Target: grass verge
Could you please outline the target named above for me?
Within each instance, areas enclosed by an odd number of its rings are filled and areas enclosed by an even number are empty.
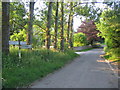
[[[104,55],[103,57],[108,60],[112,62],[116,62],[120,63],[120,58],[119,57],[117,58],[118,57],[113,57],[110,55]]]
[[[26,51],[28,50],[22,50],[22,57],[20,60],[18,57],[18,51],[15,49],[11,49],[11,51],[9,55],[8,56],[4,55],[3,56],[2,72],[3,82],[3,87],[6,88],[12,88],[23,87],[28,85],[35,81],[35,80],[40,79],[50,73],[60,68],[66,64],[68,62],[72,60],[79,55],[75,54],[73,50],[66,50],[65,52],[61,52],[49,50],[44,49],[38,50]]]
[[[87,48],[89,49],[78,50],[75,52],[79,52],[88,51],[93,49],[95,48]]]

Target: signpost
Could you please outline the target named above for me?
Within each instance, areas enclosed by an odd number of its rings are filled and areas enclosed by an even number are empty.
[[[27,45],[27,43],[19,40],[20,41],[9,41],[9,45],[18,45],[19,47],[19,52],[18,50],[19,58],[20,60],[21,58],[21,49],[28,49],[32,48],[32,45]]]
[[[20,40],[18,41],[19,49],[19,59],[21,59],[21,51],[20,48],[21,50],[20,45]]]
[[[32,45],[21,45],[21,49],[28,49],[32,48]]]
[[[19,41],[9,41],[9,45],[19,45]],[[28,43],[21,41],[20,40],[20,45],[24,45]]]

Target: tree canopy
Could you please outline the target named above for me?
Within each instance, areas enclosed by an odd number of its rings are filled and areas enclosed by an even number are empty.
[[[118,2],[114,3],[114,4],[113,8],[108,9],[103,12],[102,13],[101,17],[100,18],[100,23],[97,24],[97,27],[99,31],[100,29],[100,33],[99,35],[103,37],[104,39],[105,37],[105,42],[107,46],[105,49],[106,52],[115,57],[119,57],[120,53],[120,13],[119,15],[120,11],[120,8]]]
[[[88,20],[84,21],[83,22],[81,25],[81,27],[80,25],[77,32],[81,32],[85,34],[87,37],[87,39],[92,46],[94,42],[99,40],[99,37],[97,35],[99,31],[97,29],[96,31],[96,26],[94,22],[95,21],[86,21]]]

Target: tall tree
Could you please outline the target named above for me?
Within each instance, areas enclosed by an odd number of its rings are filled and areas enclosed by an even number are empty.
[[[70,5],[71,10],[69,11],[71,11],[70,20],[70,40],[69,45],[70,43],[70,48],[73,48],[73,13],[74,15],[73,10],[73,2],[71,2]]]
[[[2,26],[1,28],[2,24],[2,2],[0,2],[0,58],[2,58]],[[1,67],[0,72],[0,78],[2,78],[2,60],[0,60],[0,69]],[[0,79],[0,83],[1,81],[0,85],[0,89],[2,89],[2,79]]]
[[[57,39],[58,33],[57,35],[58,31],[58,17],[59,19],[58,14],[59,2],[57,2],[56,5],[56,11],[55,24],[55,31],[54,44],[54,48],[57,49]]]
[[[2,46],[2,26],[1,28],[2,24],[2,2],[0,2],[0,56],[1,58]]]
[[[73,46],[73,15],[71,19],[71,23],[70,30],[71,28],[70,37],[70,47],[72,50]]]
[[[61,13],[62,11],[61,20],[61,36],[60,49],[62,51],[64,51],[64,4],[63,6],[64,2],[61,2]]]
[[[68,25],[67,34],[67,38],[66,42],[67,42],[69,48],[69,39],[70,29],[70,25],[71,21],[70,23],[71,19],[71,4],[70,7],[70,11],[68,21]]]
[[[9,21],[9,15],[10,3],[8,2],[2,2],[2,52],[8,54],[9,52],[9,34],[10,30]]]
[[[49,2],[48,11],[47,19],[47,23],[46,36],[46,42],[45,40],[46,48],[49,49],[50,47],[50,32],[51,22],[52,10],[52,2]]]
[[[32,44],[32,42],[33,30],[32,31],[33,27],[33,21],[34,9],[34,3],[36,2],[30,2],[30,6],[28,7],[30,7],[29,12],[30,13],[29,18],[28,25],[27,38],[27,43],[28,45]]]

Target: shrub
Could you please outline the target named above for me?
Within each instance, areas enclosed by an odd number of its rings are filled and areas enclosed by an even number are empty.
[[[81,33],[77,33],[75,34],[74,35],[74,47],[83,46],[87,45],[88,41],[87,40],[87,36],[86,38],[85,34]]]

